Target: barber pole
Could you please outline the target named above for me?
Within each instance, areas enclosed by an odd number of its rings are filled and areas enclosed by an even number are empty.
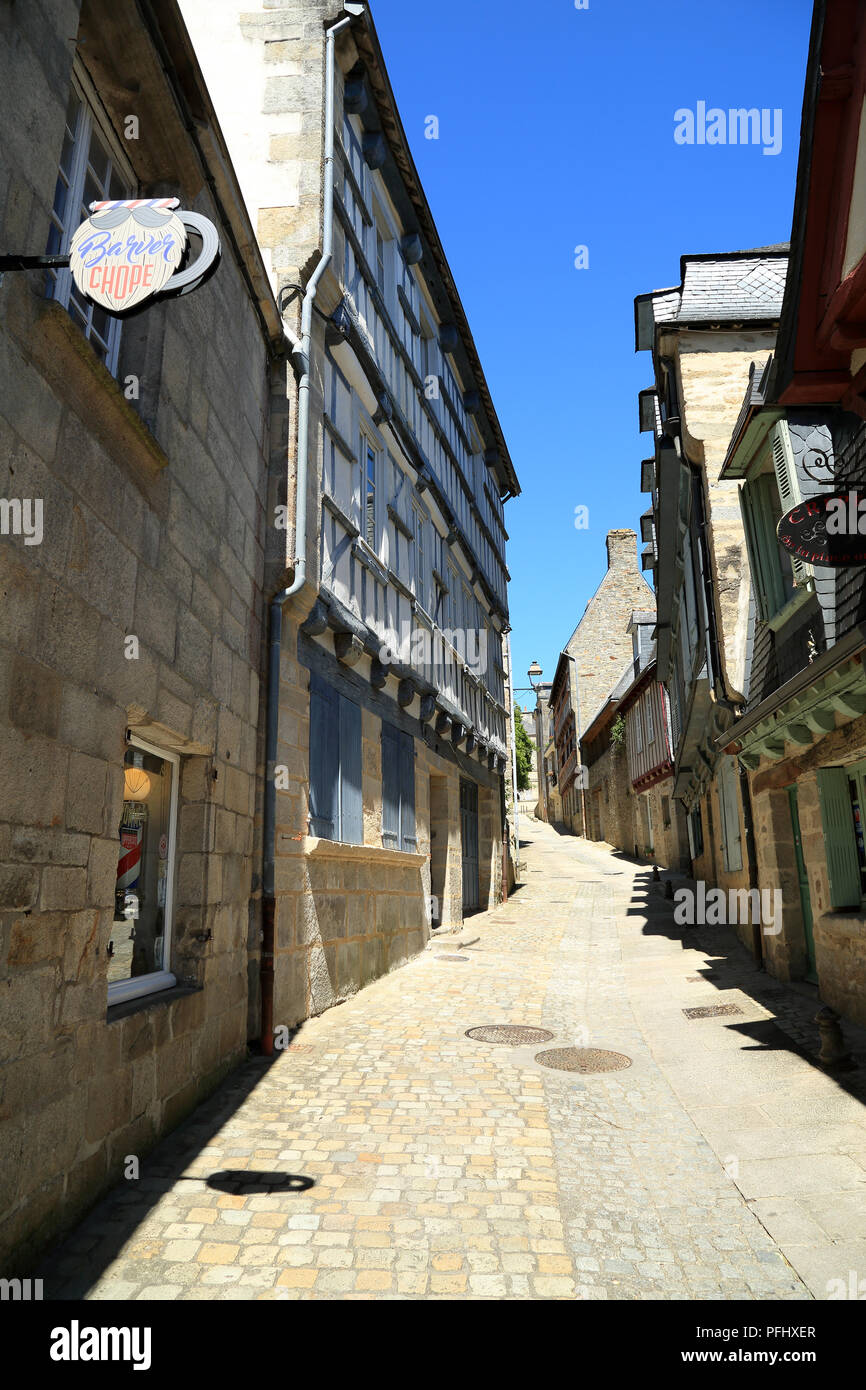
[[[145,809],[126,802],[124,806],[123,817],[120,828],[120,854],[117,867],[116,890],[116,902],[121,903],[128,892],[138,892],[141,867],[142,847]]]

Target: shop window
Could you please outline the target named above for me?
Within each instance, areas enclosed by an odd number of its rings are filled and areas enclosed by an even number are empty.
[[[108,993],[110,1005],[169,988],[177,982],[170,969],[174,870],[177,812],[178,756],[131,738],[125,754],[123,812],[118,830],[119,844],[113,929],[109,946]]]

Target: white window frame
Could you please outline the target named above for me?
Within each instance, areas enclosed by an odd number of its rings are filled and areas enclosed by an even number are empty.
[[[383,451],[370,430],[362,423],[360,432],[361,436],[360,483],[360,530],[361,538],[370,551],[378,558],[381,535],[380,515],[381,511],[380,500],[382,489],[382,463]],[[373,479],[373,542],[368,541],[368,450],[374,455]]]
[[[412,503],[414,542],[413,569],[413,581],[416,600],[426,613],[428,606],[427,598],[429,585],[428,580],[433,556],[428,554],[428,547],[426,543],[426,532],[430,519],[423,505],[414,499]]]
[[[74,92],[80,103],[75,132],[72,161],[67,184],[67,203],[64,223],[59,220],[52,205],[50,220],[52,228],[60,233],[60,242],[54,254],[67,255],[73,235],[79,226],[78,214],[83,203],[91,141],[94,130],[107,148],[111,162],[109,177],[115,172],[125,185],[126,196],[134,196],[137,186],[135,175],[101,109],[98,94],[78,62],[73,65],[70,93]],[[74,286],[71,271],[67,266],[48,273],[48,295],[64,307],[89,342],[93,331],[94,305],[88,301],[87,323],[83,324],[69,308]],[[116,375],[122,324],[119,317],[110,314],[104,364],[112,376]],[[62,177],[58,156],[58,180]]]
[[[165,905],[163,932],[163,968],[148,974],[108,983],[108,1005],[110,1006],[170,989],[177,984],[176,976],[165,965],[167,958],[170,962],[173,934],[175,868],[178,812],[180,756],[131,734],[128,739],[128,746],[137,748],[172,765],[172,778],[169,817]]]

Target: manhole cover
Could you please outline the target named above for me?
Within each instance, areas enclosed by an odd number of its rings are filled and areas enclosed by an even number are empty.
[[[535,1059],[540,1065],[552,1069],[585,1074],[621,1070],[631,1066],[631,1060],[627,1055],[605,1050],[572,1047],[547,1050],[536,1055]]]
[[[452,962],[464,962],[470,959],[467,955],[439,953],[435,958],[438,960],[442,960]]]
[[[478,1041],[515,1046],[537,1044],[549,1041],[554,1037],[554,1033],[542,1028],[516,1025],[486,1025],[467,1030],[466,1036]]]
[[[683,1009],[684,1016],[691,1019],[736,1015],[742,1015],[742,1010],[734,1004],[717,1005]]]

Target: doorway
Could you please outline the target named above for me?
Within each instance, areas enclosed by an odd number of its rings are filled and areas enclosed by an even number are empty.
[[[462,903],[464,915],[477,911],[479,906],[478,820],[478,785],[466,779],[460,779],[460,814],[462,857]]]

